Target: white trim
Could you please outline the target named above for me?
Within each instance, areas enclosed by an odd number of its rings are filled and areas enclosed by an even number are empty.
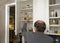
[[[8,28],[9,23],[8,19],[7,19],[9,15],[8,15],[7,11],[8,13],[8,8],[6,4],[5,10],[6,8],[5,14],[6,12],[5,19],[5,43],[8,43],[9,41],[8,33],[9,29],[8,31],[9,26]]]
[[[16,5],[15,1],[14,3],[6,4],[5,7],[5,43],[9,43],[9,6],[11,6]],[[17,16],[15,16],[16,20],[15,21],[16,25],[15,23],[15,34],[17,34],[17,26],[16,28],[17,24]],[[16,14],[15,13],[15,15],[16,15]]]
[[[8,6],[12,6],[17,4],[15,3],[11,3],[9,4],[5,4]]]
[[[17,10],[16,12],[17,9],[16,4],[16,0],[15,0],[15,4],[14,2],[15,8],[15,35],[17,35]]]

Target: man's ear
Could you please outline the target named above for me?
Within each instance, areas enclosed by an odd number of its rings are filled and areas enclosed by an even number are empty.
[[[45,29],[44,32],[45,33],[49,30]]]

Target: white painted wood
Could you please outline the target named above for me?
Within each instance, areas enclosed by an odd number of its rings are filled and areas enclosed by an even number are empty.
[[[60,25],[48,25],[51,27],[60,27]]]
[[[49,17],[49,19],[60,19],[60,17]]]
[[[5,43],[9,43],[9,15],[8,14],[10,13],[6,13],[10,10],[8,10],[9,8],[7,6],[6,4],[6,9],[5,7],[6,11],[5,14],[6,12],[5,19]]]
[[[60,37],[60,34],[55,33],[51,33],[48,32],[44,34],[53,35],[59,35]]]
[[[33,23],[38,20],[41,20],[45,21],[46,25],[46,29],[49,30],[49,0],[33,0]]]
[[[60,7],[60,3],[56,4],[49,5],[50,8],[54,7],[52,8],[59,9]]]
[[[60,3],[55,4],[49,5],[50,7],[55,6],[60,6]]]

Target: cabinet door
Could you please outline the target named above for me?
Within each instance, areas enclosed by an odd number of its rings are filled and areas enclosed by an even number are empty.
[[[49,30],[49,6],[48,8],[49,4],[49,0],[33,0],[33,23],[38,20],[42,20],[45,21],[46,25],[46,30]]]

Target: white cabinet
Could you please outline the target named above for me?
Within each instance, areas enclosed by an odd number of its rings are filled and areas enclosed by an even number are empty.
[[[38,20],[43,20],[46,24],[46,30],[49,30],[49,6],[48,8],[49,4],[49,0],[33,0],[33,23]]]
[[[49,4],[50,2],[49,7],[49,28],[52,33],[60,33],[60,0],[51,0],[53,1],[49,0]],[[51,2],[52,2],[52,3],[51,4]]]

